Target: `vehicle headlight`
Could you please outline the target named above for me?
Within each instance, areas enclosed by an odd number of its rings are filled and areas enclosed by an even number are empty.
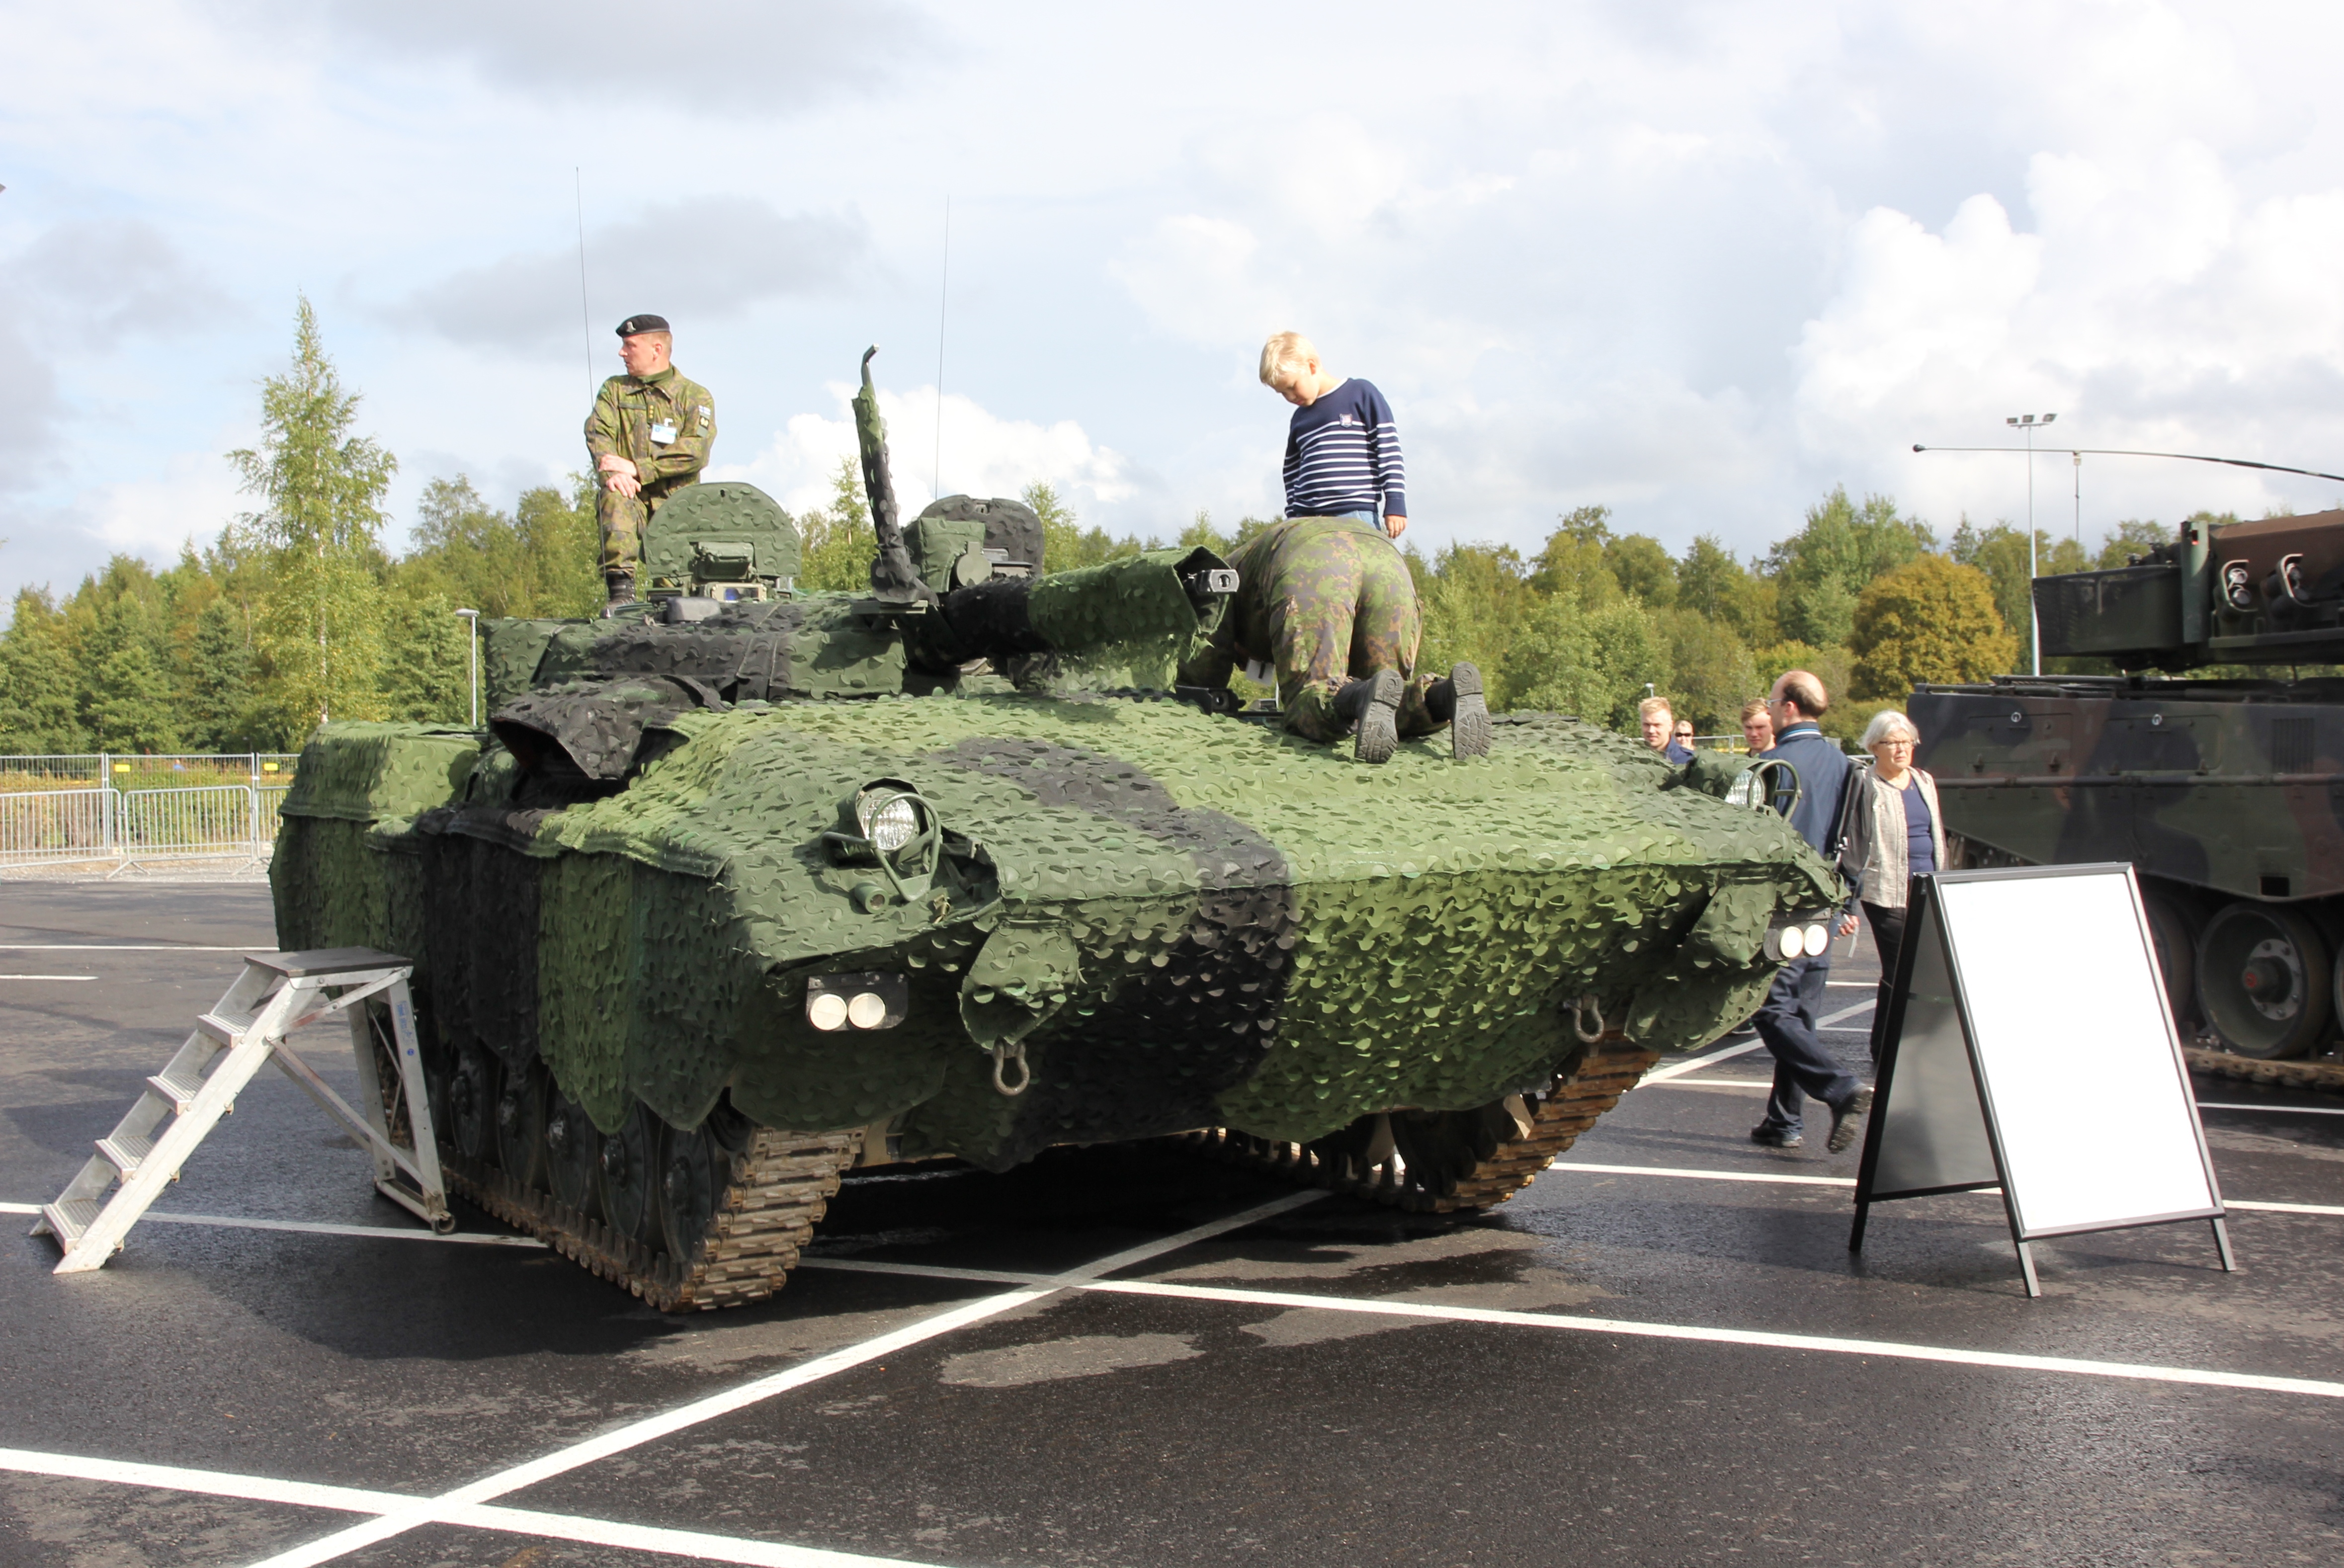
[[[865,838],[882,854],[892,855],[910,844],[920,830],[916,805],[910,797],[900,794],[880,796],[865,794],[859,815]]]

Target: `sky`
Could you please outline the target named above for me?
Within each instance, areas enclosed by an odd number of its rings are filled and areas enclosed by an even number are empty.
[[[1287,407],[1255,379],[1265,336],[1307,331],[1336,373],[1371,379],[1394,406],[1409,467],[1412,541],[1539,544],[1561,511],[1593,503],[1678,551],[1702,532],[1760,553],[1834,486],[1886,494],[1938,529],[2026,516],[2028,459],[1911,450],[2012,444],[2007,415],[2056,412],[2045,444],[2194,451],[2344,472],[2344,125],[2326,75],[2344,39],[2344,7],[2256,3],[1601,3],[1129,6],[708,0],[671,11],[585,0],[225,0],[60,5],[0,4],[0,589],[73,586],[119,551],[165,564],[251,506],[224,454],[256,440],[260,380],[287,363],[298,298],[309,298],[367,432],[399,457],[388,540],[400,546],[424,483],[462,472],[496,505],[585,465],[580,426],[626,314],[656,310],[675,322],[677,363],[718,401],[713,476],[750,480],[794,510],[820,503],[853,432],[845,403],[867,345],[890,417],[898,494],[1006,494],[1046,480],[1088,524],[1169,539],[1193,517],[1276,516]],[[2033,459],[2037,521],[2094,540],[2119,519],[2344,505],[2344,484],[2195,464],[2065,454]]]

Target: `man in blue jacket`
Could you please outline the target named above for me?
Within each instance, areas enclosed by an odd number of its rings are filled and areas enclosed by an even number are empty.
[[[1837,1154],[1853,1143],[1872,1104],[1872,1092],[1824,1047],[1816,1033],[1817,1008],[1825,993],[1831,955],[1823,953],[1784,964],[1753,1021],[1777,1066],[1764,1120],[1751,1131],[1753,1142],[1771,1147],[1793,1148],[1802,1145],[1803,1105],[1809,1095],[1828,1105],[1834,1116],[1826,1148]],[[1799,778],[1801,795],[1787,815],[1793,830],[1829,860],[1852,766],[1839,745],[1823,736],[1815,721],[1827,710],[1827,693],[1814,674],[1795,669],[1777,679],[1767,700],[1777,744],[1761,756],[1790,764]]]

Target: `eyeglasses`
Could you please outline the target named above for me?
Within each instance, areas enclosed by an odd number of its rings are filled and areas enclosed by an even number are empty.
[[[1915,739],[1907,737],[1901,738],[1888,738],[1875,744],[1881,746],[1911,749],[1917,744]]]

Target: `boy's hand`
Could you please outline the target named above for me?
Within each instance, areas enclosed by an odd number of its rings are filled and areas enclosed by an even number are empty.
[[[1405,531],[1408,525],[1408,520],[1404,515],[1388,514],[1384,520],[1388,536],[1396,541]]]

